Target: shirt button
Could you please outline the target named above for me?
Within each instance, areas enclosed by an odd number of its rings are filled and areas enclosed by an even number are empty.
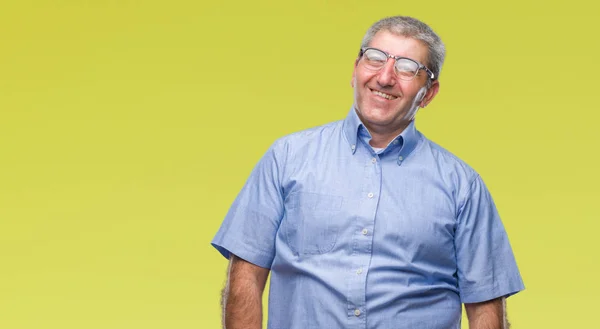
[[[356,145],[352,144],[354,145],[351,145],[352,150],[354,150],[356,147]]]
[[[398,158],[401,162],[403,160],[403,156],[399,156],[399,158]]]
[[[377,160],[376,158],[372,158],[371,162],[374,164],[378,161]]]
[[[362,272],[362,268],[360,268],[355,272],[360,275]]]
[[[368,234],[368,230],[366,228],[364,229],[363,229],[361,233],[364,235],[367,235]]]
[[[358,309],[357,309],[354,311],[354,315],[358,317],[359,315],[360,317],[361,311]]]
[[[369,193],[368,194],[368,198],[373,198],[374,194],[371,192]]]

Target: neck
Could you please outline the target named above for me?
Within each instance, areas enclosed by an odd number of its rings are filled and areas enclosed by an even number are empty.
[[[372,147],[381,148],[385,148],[390,142],[404,131],[411,121],[407,122],[397,129],[393,130],[378,129],[378,127],[374,127],[370,125],[365,125],[365,126],[371,135],[371,139],[369,143]]]

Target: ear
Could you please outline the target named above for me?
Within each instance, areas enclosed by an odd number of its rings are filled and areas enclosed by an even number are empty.
[[[438,80],[435,80],[427,91],[420,103],[419,106],[422,108],[426,107],[434,98],[437,94],[439,91],[439,87],[440,85]]]
[[[351,87],[353,88],[355,87],[355,83],[356,71],[359,59],[360,58],[357,58],[354,64],[353,73],[352,72]]]

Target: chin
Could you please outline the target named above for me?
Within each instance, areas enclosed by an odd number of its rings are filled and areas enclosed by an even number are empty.
[[[367,121],[370,125],[385,126],[390,125],[394,120],[394,118],[388,115],[389,116],[373,115],[365,115],[367,116],[363,116],[365,121]]]
[[[370,121],[378,121],[376,122],[385,121],[392,121],[393,117],[393,113],[391,113],[391,111],[379,108],[371,108],[363,112],[361,110],[361,113],[365,119],[369,120]]]

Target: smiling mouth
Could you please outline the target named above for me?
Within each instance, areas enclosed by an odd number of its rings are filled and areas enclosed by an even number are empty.
[[[398,97],[388,94],[375,90],[371,89],[372,94],[376,95],[389,100],[393,100],[397,98]]]

